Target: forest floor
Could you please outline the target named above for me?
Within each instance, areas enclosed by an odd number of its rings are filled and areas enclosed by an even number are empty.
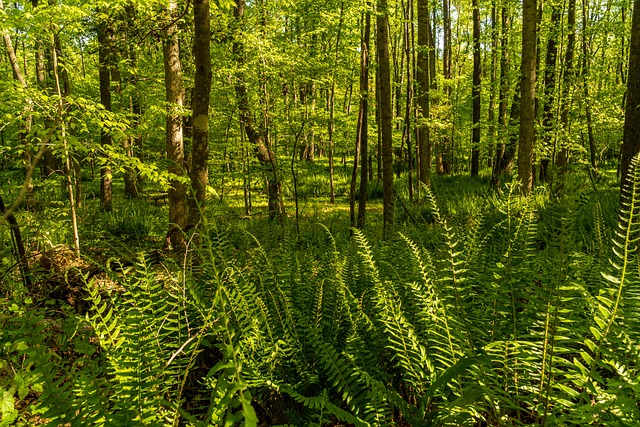
[[[161,252],[167,227],[167,205],[144,196],[137,199],[127,199],[119,195],[123,190],[117,187],[113,212],[101,212],[98,205],[96,181],[86,180],[84,190],[85,198],[78,212],[82,257],[78,259],[72,251],[69,212],[60,184],[53,182],[41,186],[37,195],[42,202],[36,212],[18,211],[17,216],[29,256],[36,284],[29,290],[22,286],[10,249],[11,245],[8,227],[1,225],[0,235],[5,247],[0,253],[0,306],[4,307],[0,316],[0,345],[0,387],[4,393],[1,425],[33,425],[57,419],[49,406],[53,398],[42,388],[47,382],[37,364],[47,362],[30,353],[28,349],[46,347],[47,360],[68,359],[64,366],[90,365],[99,353],[96,344],[104,339],[92,335],[91,328],[82,318],[106,314],[99,300],[115,294],[127,294],[133,285],[121,272],[141,271],[143,257],[152,274],[165,283],[178,284],[185,271],[183,256]],[[475,179],[465,176],[437,176],[433,178],[433,197],[414,204],[406,191],[406,177],[397,180],[396,229],[401,235],[439,256],[447,252],[441,247],[456,232],[473,258],[474,233],[479,235],[478,248],[499,257],[502,243],[486,243],[507,220],[521,221],[525,211],[531,212],[536,231],[530,241],[542,255],[554,241],[559,215],[571,215],[571,227],[577,231],[567,238],[582,254],[592,254],[598,220],[604,227],[603,235],[610,239],[617,222],[618,202],[618,185],[614,170],[603,170],[595,183],[581,172],[570,174],[564,199],[557,199],[546,185],[538,184],[525,208],[510,183],[499,189],[492,188],[486,175]],[[274,220],[268,218],[265,195],[254,185],[250,215],[246,212],[241,180],[227,181],[224,189],[208,201],[206,229],[212,256],[211,269],[233,257],[240,274],[254,275],[257,264],[255,251],[263,250],[268,262],[285,269],[292,268],[292,280],[299,268],[318,278],[325,274],[321,261],[328,252],[325,230],[329,232],[337,252],[355,254],[349,224],[347,173],[346,169],[337,174],[335,204],[330,203],[327,179],[299,181],[298,228],[292,183],[285,185],[286,217]],[[382,243],[381,185],[374,180],[370,185],[366,225],[364,235],[376,252],[381,274],[397,275],[405,261],[394,245]],[[265,426],[294,421],[271,406],[292,400],[265,401],[263,396],[254,402],[259,418],[268,420]],[[352,425],[353,419],[336,409],[323,425]],[[298,390],[289,392],[297,407],[313,408],[315,404],[297,398]],[[97,294],[83,284],[92,276]],[[297,258],[302,267],[291,267],[287,257]],[[482,267],[490,270],[504,263],[492,261]],[[47,336],[35,339],[32,332],[46,330]],[[319,177],[327,165],[315,165]],[[437,222],[443,225],[444,235],[432,225]],[[409,412],[394,421],[402,425]],[[17,185],[7,190],[9,201]],[[8,180],[19,181],[17,170]],[[602,218],[594,220],[595,205]],[[214,365],[204,363],[205,372]],[[476,270],[469,278],[482,274]],[[241,393],[234,402],[240,405]],[[16,326],[16,319],[24,323]]]

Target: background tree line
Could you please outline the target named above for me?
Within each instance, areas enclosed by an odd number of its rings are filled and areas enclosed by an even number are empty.
[[[71,205],[82,204],[82,174],[100,175],[100,205],[107,211],[111,208],[113,179],[124,179],[125,196],[136,197],[146,181],[169,191],[171,243],[182,244],[174,231],[198,226],[208,191],[223,192],[226,173],[242,179],[246,213],[251,212],[252,179],[259,175],[265,184],[270,217],[285,213],[282,178],[305,174],[306,164],[320,158],[329,159],[329,200],[335,201],[334,167],[356,159],[364,182],[380,180],[384,183],[386,223],[393,224],[392,174],[406,174],[409,199],[435,174],[490,172],[495,186],[511,170],[517,154],[517,173],[527,194],[534,180],[553,182],[559,192],[569,164],[583,164],[597,177],[599,164],[621,156],[623,171],[636,147],[630,125],[626,152],[622,148],[625,111],[632,117],[637,88],[636,61],[629,60],[636,42],[631,31],[633,5],[627,1],[536,2],[488,1],[334,1],[312,2],[303,1],[209,2],[37,2],[2,4],[3,53],[1,57],[3,168],[23,167],[26,175],[35,158],[40,160],[26,191],[26,203],[33,205],[33,188],[56,172],[66,178]]]

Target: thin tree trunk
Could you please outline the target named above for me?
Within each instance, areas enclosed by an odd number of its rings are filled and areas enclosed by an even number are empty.
[[[364,15],[364,25],[361,48],[360,89],[360,97],[358,119],[358,127],[356,135],[356,156],[359,151],[362,162],[360,177],[360,185],[358,206],[357,221],[354,225],[354,213],[352,210],[351,226],[356,226],[361,229],[365,227],[368,183],[369,174],[368,153],[368,131],[369,71],[369,59],[370,37],[371,21],[370,12],[367,10]],[[352,177],[352,202],[355,206],[355,182],[356,166],[354,162],[354,177]]]
[[[98,31],[98,43],[100,96],[100,102],[107,112],[112,112],[111,93],[111,70],[110,36],[108,33],[107,23],[102,23]],[[109,165],[106,162],[101,169],[100,201],[101,207],[104,211],[112,211],[112,173]],[[106,157],[112,141],[111,136],[106,128],[101,129],[101,144],[103,153]]]
[[[413,151],[411,137],[412,133],[411,124],[411,116],[413,109],[413,87],[414,83],[411,71],[411,50],[410,29],[412,1],[408,0],[406,6],[402,0],[402,6],[405,20],[403,36],[404,52],[406,59],[406,97],[403,136],[403,140],[406,140],[408,159],[408,188],[410,201],[414,201],[413,168]],[[435,74],[435,60],[433,63],[433,70]]]
[[[193,4],[194,10],[194,53],[195,71],[193,101],[193,132],[191,153],[190,178],[192,195],[189,199],[189,226],[193,228],[201,228],[202,216],[206,207],[206,189],[209,182],[208,175],[209,141],[209,118],[208,114],[210,97],[212,76],[210,46],[210,8],[208,0],[194,0]]]
[[[492,169],[494,160],[493,151],[496,147],[497,139],[495,121],[496,121],[495,110],[495,105],[497,78],[498,41],[497,20],[497,13],[496,0],[492,0],[491,19],[491,59],[490,82],[490,94],[488,110],[488,132],[490,140],[489,145],[489,150],[487,162],[487,166]]]
[[[589,85],[590,53],[590,48],[587,35],[587,29],[589,24],[588,19],[589,15],[588,4],[587,0],[583,0],[582,6],[583,10],[582,27],[583,25],[582,36],[582,80],[584,99],[585,110],[587,125],[587,132],[590,151],[591,165],[594,171],[597,171],[595,139],[593,131],[592,111],[590,101]],[[628,96],[628,91],[625,93],[625,97]],[[631,58],[629,61],[631,65]],[[627,169],[621,169],[624,171]]]
[[[568,4],[567,27],[568,32],[564,66],[562,110],[560,119],[563,135],[567,135],[569,130],[568,122],[570,105],[570,94],[575,74],[574,69],[575,30],[576,0],[569,0]],[[557,161],[558,173],[558,182],[556,188],[556,193],[561,194],[564,188],[565,176],[567,171],[568,155],[568,148],[566,144],[562,144],[559,149]],[[593,165],[595,171],[595,162]]]
[[[168,9],[168,19],[172,21],[164,29],[163,55],[165,87],[165,98],[167,107],[166,128],[166,148],[168,164],[168,170],[170,177],[168,194],[169,206],[169,224],[165,246],[171,245],[176,250],[182,250],[185,246],[186,239],[184,233],[189,217],[186,185],[181,180],[186,176],[183,137],[183,120],[181,112],[184,102],[184,92],[182,78],[182,70],[176,17],[178,13],[176,0],[169,0]]]
[[[383,182],[383,235],[390,238],[394,225],[394,205],[393,172],[392,122],[391,99],[391,89],[389,55],[388,11],[387,0],[378,0],[377,33],[376,45],[379,70],[380,116],[379,126],[381,131]]]
[[[533,149],[535,134],[535,93],[536,71],[536,25],[537,19],[536,0],[523,0],[522,60],[521,65],[521,78],[520,116],[518,162],[518,176],[521,182],[521,191],[523,195],[528,195],[533,187]]]
[[[14,214],[7,209],[1,196],[0,197],[0,212],[8,222],[11,231],[13,244],[15,245],[16,253],[16,257],[24,283],[27,288],[30,288],[32,284],[30,269],[20,229]]]
[[[248,92],[244,77],[244,44],[241,40],[239,34],[236,34],[232,49],[238,65],[238,70],[236,78],[235,91],[238,99],[240,120],[245,130],[248,139],[254,147],[257,157],[269,177],[268,182],[268,204],[269,216],[271,219],[284,215],[284,206],[281,200],[281,180],[279,174],[278,164],[274,153],[271,149],[268,137],[264,134],[263,129],[256,129],[250,109]],[[243,25],[245,4],[245,0],[236,0],[236,8],[233,13],[239,30]]]
[[[499,186],[500,182],[500,176],[510,169],[515,151],[515,145],[510,145],[512,139],[510,136],[509,125],[510,121],[507,117],[508,98],[509,88],[509,71],[510,63],[508,53],[510,22],[507,8],[503,6],[501,10],[500,63],[499,101],[498,112],[498,120],[499,130],[498,135],[499,141],[496,152],[496,157],[492,174],[492,185]],[[519,85],[514,92],[514,102],[519,103]],[[518,109],[518,105],[514,104],[511,111],[515,114],[514,109]]]
[[[551,5],[551,25],[547,47],[545,63],[544,82],[543,114],[541,142],[542,146],[542,155],[540,159],[540,179],[544,181],[549,181],[550,177],[549,165],[552,159],[554,151],[553,142],[553,129],[556,77],[556,67],[558,50],[557,41],[561,16],[561,11],[559,6],[552,2]]]
[[[479,156],[480,136],[480,124],[481,102],[480,96],[481,84],[481,62],[480,39],[480,23],[479,0],[473,0],[473,59],[474,57],[473,70],[472,103],[472,142],[471,165],[471,177],[477,177],[479,173]]]
[[[64,107],[64,100],[65,93],[62,91],[60,77],[58,73],[58,57],[57,53],[58,47],[54,36],[52,42],[53,73],[58,97],[58,101],[57,120],[60,126],[60,137],[63,143],[65,168],[65,175],[70,207],[70,213],[72,225],[72,232],[76,256],[80,258],[80,244],[74,196],[74,187],[73,180],[78,179],[77,177],[72,179],[71,155],[69,149],[67,138],[66,125],[63,115]],[[65,86],[65,90],[69,90],[69,86]]]
[[[428,186],[430,185],[431,165],[431,151],[430,130],[427,122],[430,114],[429,103],[429,57],[428,53],[429,45],[429,36],[430,30],[428,26],[429,20],[428,0],[418,0],[417,6],[418,16],[418,51],[416,75],[417,84],[416,97],[419,108],[419,112],[417,129],[417,143],[419,146],[419,162],[420,166],[419,177],[420,182]]]
[[[443,97],[447,106],[451,106],[451,101],[452,89],[451,85],[452,75],[452,45],[451,22],[450,0],[442,0],[443,18],[443,74],[445,81],[443,89]],[[453,144],[453,139],[445,131],[442,138],[442,148],[441,152],[442,174],[449,174],[451,171],[452,157],[452,151],[450,148]]]

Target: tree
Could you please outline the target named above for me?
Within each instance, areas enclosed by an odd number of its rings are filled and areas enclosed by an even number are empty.
[[[480,127],[481,97],[480,99],[481,83],[481,58],[480,35],[480,23],[479,0],[473,0],[473,62],[472,111],[472,143],[471,174],[472,177],[477,177],[479,172],[479,163]]]
[[[238,107],[241,125],[244,129],[248,139],[253,146],[257,157],[267,175],[268,203],[269,218],[277,218],[285,213],[281,190],[281,179],[276,156],[272,149],[268,136],[261,127],[256,127],[249,103],[249,94],[244,72],[245,62],[244,53],[244,46],[240,32],[244,24],[245,0],[236,0],[236,7],[234,13],[236,28],[232,50],[237,64],[235,90],[238,102]]]
[[[354,166],[351,184],[351,203],[350,210],[352,227],[364,228],[366,217],[367,189],[368,189],[368,117],[369,87],[369,55],[371,24],[371,19],[369,10],[363,13],[364,21],[363,31],[362,31],[359,91],[360,96],[355,146],[354,161]],[[359,198],[357,216],[356,220],[355,205],[355,194],[357,174],[358,158],[362,161],[360,177]]]
[[[627,86],[624,131],[624,137],[622,150],[621,169],[621,207],[625,208],[628,194],[626,188],[629,184],[630,178],[628,174],[632,159],[640,152],[640,0],[634,0],[632,19],[632,24],[631,37],[629,43],[629,68],[627,76]]]
[[[536,64],[536,25],[537,19],[536,0],[523,0],[522,58],[521,63],[521,86],[519,140],[518,159],[518,176],[522,185],[521,190],[522,194],[527,195],[531,192],[533,185],[533,151],[535,127],[535,104]]]
[[[561,9],[555,2],[551,2],[551,29],[550,27],[545,61],[544,80],[543,117],[542,124],[543,128],[541,137],[543,153],[540,160],[540,179],[546,181],[550,180],[549,165],[552,159],[554,150],[553,143],[553,127],[555,100],[556,74],[556,66],[558,50],[558,37],[561,15]]]
[[[563,87],[563,103],[560,120],[562,127],[562,132],[568,133],[569,117],[569,97],[575,74],[574,69],[575,30],[576,0],[569,0],[568,4],[567,23],[568,29],[566,53],[565,52]],[[559,150],[557,159],[558,175],[558,182],[556,188],[556,193],[561,193],[564,187],[564,179],[567,171],[568,155],[568,148],[566,144],[562,144]],[[595,162],[591,165],[595,168]],[[595,161],[593,154],[592,161]]]
[[[430,132],[428,122],[430,112],[429,105],[430,100],[429,95],[429,31],[429,19],[428,0],[418,0],[417,4],[418,18],[418,50],[416,76],[417,83],[416,94],[416,99],[418,103],[419,111],[417,131],[418,157],[419,168],[418,173],[418,177],[420,182],[426,185],[430,185],[431,164],[431,149]]]
[[[190,172],[192,195],[190,199],[189,216],[189,227],[198,227],[202,220],[202,215],[206,205],[206,189],[209,182],[208,175],[209,149],[209,106],[212,76],[210,44],[210,8],[208,0],[194,0],[194,50],[195,74],[193,96],[193,129]]]
[[[180,59],[177,19],[178,13],[176,0],[170,0],[167,8],[169,22],[164,29],[163,53],[165,88],[165,98],[167,107],[166,126],[166,148],[168,164],[169,182],[168,198],[169,202],[169,227],[165,246],[173,245],[174,249],[183,248],[185,243],[184,230],[188,223],[189,215],[186,186],[184,182],[185,172],[182,110],[184,99],[184,93],[182,79],[182,67]]]
[[[387,0],[378,0],[376,44],[378,64],[378,85],[380,98],[379,103],[379,123],[381,140],[382,158],[383,192],[383,232],[384,236],[390,236],[394,225],[394,209],[393,166],[392,123],[390,69],[389,49],[388,12]]]
[[[99,72],[100,102],[107,112],[112,112],[111,91],[111,32],[108,22],[102,22],[98,29],[98,38]],[[105,211],[111,211],[113,202],[112,175],[111,167],[106,162],[101,168],[101,177],[100,194],[101,208]],[[101,133],[101,145],[104,152],[108,152],[109,146],[113,143],[108,129],[103,126]]]

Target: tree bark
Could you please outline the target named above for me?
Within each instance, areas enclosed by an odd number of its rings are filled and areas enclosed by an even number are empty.
[[[523,0],[522,58],[521,65],[521,86],[518,164],[518,176],[521,183],[521,191],[523,195],[528,195],[533,187],[533,149],[535,133],[535,94],[536,72],[536,25],[537,19],[536,0]]]
[[[589,17],[588,2],[583,0],[582,9],[583,7],[582,28],[582,79],[584,99],[585,112],[587,124],[587,133],[590,151],[592,167],[595,171],[597,167],[596,160],[596,156],[595,139],[593,131],[592,110],[590,100],[589,85],[590,53],[589,40],[587,34],[589,22]],[[624,97],[628,95],[626,91]]]
[[[443,10],[443,76],[445,80],[443,87],[444,103],[451,105],[451,98],[452,90],[451,86],[452,72],[452,46],[451,19],[450,0],[442,0]],[[452,138],[445,132],[441,140],[442,148],[440,155],[439,153],[440,158],[437,162],[441,164],[441,173],[445,174],[449,174],[451,170],[451,154],[450,147],[452,143]]]
[[[567,25],[567,42],[564,65],[563,90],[563,105],[560,119],[562,130],[565,135],[568,133],[568,124],[570,101],[570,94],[575,74],[574,69],[575,30],[576,0],[569,0],[568,4]],[[556,187],[556,193],[562,193],[564,186],[565,176],[567,171],[568,155],[568,148],[566,144],[561,144],[558,154],[557,160],[558,174],[558,181]]]
[[[633,157],[637,155],[640,150],[640,0],[634,0],[632,19],[632,26],[631,35],[629,43],[629,69],[627,77],[627,90],[625,111],[624,138],[622,150],[621,169],[622,180],[621,181],[621,208],[626,209],[626,205],[628,201],[627,187],[630,183],[629,170]]]
[[[169,224],[165,246],[172,245],[175,250],[183,250],[186,241],[184,233],[189,217],[186,186],[182,180],[186,175],[186,168],[184,154],[183,131],[183,120],[181,112],[184,102],[184,92],[182,78],[182,69],[178,36],[178,30],[176,18],[177,14],[177,0],[170,0],[167,9],[170,22],[164,30],[163,53],[165,88],[165,98],[167,106],[166,129],[166,148],[168,164],[168,171],[170,175],[168,195],[169,205]]]
[[[480,23],[479,0],[472,0],[473,7],[473,75],[472,98],[472,142],[471,165],[471,177],[477,177],[479,173],[479,165],[480,127],[481,100],[480,96],[481,86],[481,61],[480,38]]]
[[[389,41],[387,0],[378,0],[377,21],[377,49],[380,104],[380,119],[379,126],[381,130],[383,189],[383,235],[388,238],[392,234],[394,223],[394,207],[393,168],[392,123],[390,69],[389,54]]]
[[[360,83],[360,96],[356,138],[354,167],[351,185],[351,227],[364,228],[366,219],[366,211],[368,180],[368,120],[369,60],[370,32],[371,23],[370,12],[366,11],[364,14],[364,23],[361,46]],[[358,157],[362,159],[362,163],[360,173],[360,181],[358,205],[357,220],[355,212],[355,193],[357,173],[357,163]]]
[[[542,148],[543,152],[540,159],[540,179],[544,181],[549,181],[550,177],[549,165],[553,157],[554,150],[553,143],[553,129],[556,77],[556,68],[558,49],[557,42],[560,23],[561,13],[560,7],[552,1],[551,6],[551,25],[547,47],[545,62],[544,82],[543,115],[542,125],[543,127],[541,138]]]
[[[189,209],[189,227],[197,228],[201,226],[202,218],[206,205],[206,188],[208,184],[209,132],[209,107],[212,76],[210,46],[210,11],[209,0],[194,0],[193,4],[194,10],[194,54],[195,70],[193,100],[193,131],[191,155],[190,177],[192,192]]]
[[[418,0],[417,4],[418,20],[418,50],[416,76],[417,83],[416,94],[419,110],[417,129],[417,139],[419,158],[419,181],[428,186],[430,185],[431,165],[431,151],[430,130],[427,122],[430,116],[429,71],[429,19],[428,0]]]

